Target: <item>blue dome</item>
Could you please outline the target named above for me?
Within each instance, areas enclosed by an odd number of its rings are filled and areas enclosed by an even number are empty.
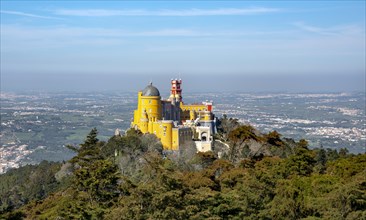
[[[160,93],[158,89],[151,84],[153,83],[150,83],[142,92],[142,96],[160,96]]]

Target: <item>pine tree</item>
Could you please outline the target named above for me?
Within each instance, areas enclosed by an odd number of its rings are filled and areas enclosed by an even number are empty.
[[[104,209],[116,199],[119,195],[118,182],[120,175],[118,168],[112,161],[105,159],[100,152],[104,143],[99,141],[97,137],[98,132],[96,128],[93,128],[87,136],[86,140],[80,146],[77,150],[78,154],[71,161],[74,165],[73,187],[76,193],[76,197],[78,201],[83,201],[86,196],[88,199],[88,205],[94,208],[90,209],[91,211],[95,208],[98,208]],[[87,212],[93,217],[95,214]],[[81,204],[87,206],[84,202]]]
[[[98,133],[97,129],[95,128],[93,128],[88,135],[84,143],[79,145],[81,146],[80,150],[82,151],[86,150],[93,149],[95,148],[98,142],[99,141],[97,137]]]

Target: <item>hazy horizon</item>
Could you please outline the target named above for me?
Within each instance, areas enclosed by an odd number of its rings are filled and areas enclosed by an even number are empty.
[[[160,91],[168,91],[170,88],[170,80],[173,78],[181,78],[183,81],[182,87],[184,92],[296,92],[365,92],[365,74],[333,75],[310,75],[294,76],[282,74],[278,75],[227,75],[223,74],[201,75],[174,74],[168,75],[117,74],[105,74],[101,75],[97,74],[35,74],[21,75],[13,74],[1,77],[1,90],[5,92],[23,92],[32,91],[57,92],[61,91],[80,92],[114,91],[127,92],[136,92],[142,89],[151,81]]]

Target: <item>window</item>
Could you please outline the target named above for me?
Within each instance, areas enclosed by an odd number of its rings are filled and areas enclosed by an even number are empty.
[[[151,100],[149,100],[149,104],[151,104]]]

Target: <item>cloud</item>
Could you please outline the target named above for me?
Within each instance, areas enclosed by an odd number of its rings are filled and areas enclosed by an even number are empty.
[[[272,36],[287,34],[289,31],[264,31],[248,30],[244,31],[238,30],[208,30],[185,28],[174,28],[133,31],[114,28],[100,28],[78,27],[57,26],[47,27],[33,27],[18,25],[5,25],[2,26],[1,33],[9,39],[16,39],[20,38],[33,39],[62,39],[75,38],[79,37],[82,38],[99,37],[109,39],[113,38],[132,37],[209,37],[218,37],[259,36],[267,35],[268,36]]]
[[[50,38],[54,39],[59,38],[70,38],[83,37],[81,38],[92,37],[117,38],[124,37],[195,37],[212,36],[220,33],[214,33],[202,31],[198,31],[191,29],[178,28],[174,29],[163,29],[140,31],[131,31],[112,28],[96,28],[74,27],[57,26],[53,27],[30,27],[15,25],[3,25],[1,30],[1,34],[11,39],[17,38],[36,39]]]
[[[212,72],[226,72],[242,70],[249,72],[264,72],[273,71],[293,73],[298,72],[348,72],[364,70],[364,37],[360,35],[330,35],[325,37],[321,35],[310,35],[288,39],[293,34],[305,35],[301,32],[279,32],[275,38],[271,32],[254,32],[252,37],[236,37],[240,35],[248,35],[252,33],[238,30],[199,29],[185,28],[167,29],[133,30],[114,28],[69,27],[64,25],[35,27],[22,25],[4,24],[1,29],[2,44],[1,51],[4,72],[12,72],[16,71],[25,72],[29,70],[43,72],[61,71],[68,72],[112,72],[125,71],[150,72],[150,68],[157,70],[161,67],[164,71],[178,69],[193,72],[208,70]],[[256,37],[263,34],[270,35],[270,38]]]
[[[136,10],[117,10],[95,9],[80,9],[76,10],[72,9],[60,9],[53,12],[58,15],[69,16],[75,16],[96,17],[119,16],[218,16],[241,15],[248,15],[261,14],[277,12],[281,10],[277,8],[255,7],[251,8],[230,8],[208,9],[197,9],[195,8],[183,10],[168,10],[168,9],[152,11],[150,10],[144,10],[140,9]]]
[[[8,11],[4,10],[6,11],[1,10],[0,13],[3,14],[15,15],[29,17],[45,19],[62,19],[60,18],[47,16],[43,16],[34,14],[27,13],[16,11]]]
[[[72,47],[76,48],[84,45],[88,45],[92,47],[116,45],[123,45],[127,42],[133,42],[137,38],[141,39],[150,38],[159,40],[161,38],[189,37],[196,38],[215,35],[215,33],[208,32],[197,30],[180,28],[172,29],[158,29],[135,31],[110,28],[98,28],[76,27],[59,26],[37,27],[18,25],[2,25],[1,32],[3,47],[1,47],[1,51],[12,51],[40,49],[55,48]]]
[[[326,28],[327,31],[332,30],[333,34],[323,35],[319,34],[312,36],[306,36],[302,33],[296,32],[290,30],[268,31],[246,30],[215,30],[207,29],[207,30],[187,28],[175,28],[143,30],[133,30],[114,28],[99,28],[59,26],[35,27],[19,25],[11,25],[3,24],[1,30],[1,34],[4,42],[13,42],[9,44],[4,44],[4,47],[9,48],[9,46],[20,48],[20,44],[26,47],[56,47],[68,45],[86,44],[97,45],[111,45],[134,41],[136,37],[140,39],[155,39],[160,42],[163,38],[194,38],[198,41],[208,37],[210,42],[225,41],[235,43],[227,45],[237,47],[238,42],[251,42],[255,44],[245,44],[245,47],[255,47],[258,49],[267,49],[281,50],[281,48],[287,48],[291,50],[304,50],[316,47],[320,48],[329,47],[334,49],[341,47],[347,50],[351,48],[359,47],[362,41],[364,46],[364,33],[355,26],[351,26],[342,28]],[[297,40],[302,40],[302,44],[296,41],[292,44],[287,40],[287,36],[294,36],[294,34],[305,37]],[[322,29],[309,26],[301,29],[311,32],[322,33],[326,32]],[[261,36],[270,36],[274,44],[266,44],[267,40],[263,40]],[[304,44],[309,45],[303,49]],[[216,45],[213,47],[220,47]]]
[[[304,31],[318,34],[323,35],[342,35],[361,34],[365,35],[364,29],[356,25],[345,25],[341,26],[325,27],[327,28],[322,27],[314,26],[306,24],[303,22],[294,22],[293,25],[300,29]]]

